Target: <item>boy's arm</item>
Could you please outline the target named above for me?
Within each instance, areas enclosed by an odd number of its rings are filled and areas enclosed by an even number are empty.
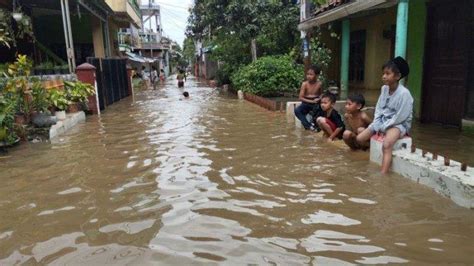
[[[331,115],[331,119],[335,124],[337,128],[334,131],[329,137],[330,142],[331,141],[335,139],[345,128],[345,127],[344,123],[340,114],[334,111],[333,111]]]
[[[384,95],[384,87],[382,87],[380,96],[379,97],[376,105],[374,114],[374,118],[372,122],[375,125],[381,124],[379,123],[374,123],[376,122],[380,122],[380,120],[383,108],[382,107]],[[378,130],[379,132],[380,128],[375,128],[374,126],[373,130],[377,132]]]
[[[329,140],[332,141],[340,134],[343,129],[342,127],[338,127],[340,128],[336,128],[333,133],[329,136]]]
[[[362,116],[361,118],[365,127],[366,127],[372,123],[372,119],[366,114],[368,113],[362,112]]]
[[[380,131],[384,132],[390,127],[396,125],[401,124],[406,120],[409,118],[413,111],[413,100],[409,93],[407,93],[402,96],[401,101],[398,107],[399,107],[397,112],[396,113],[392,118],[384,123],[381,127]]]

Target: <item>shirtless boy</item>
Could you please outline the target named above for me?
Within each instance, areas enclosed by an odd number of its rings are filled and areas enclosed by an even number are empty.
[[[294,112],[296,117],[302,122],[303,127],[307,130],[313,130],[315,129],[310,122],[306,118],[307,114],[315,108],[320,102],[320,98],[322,91],[322,82],[318,80],[319,75],[321,71],[320,67],[315,66],[311,66],[306,73],[306,80],[302,84],[299,95],[299,98],[302,102],[302,104],[296,108]]]
[[[345,106],[346,112],[344,116],[348,129],[344,131],[343,135],[343,139],[346,144],[352,149],[350,150],[355,150],[363,148],[356,142],[356,138],[358,134],[365,130],[372,121],[366,113],[360,110],[365,106],[365,99],[363,95],[359,94],[355,94],[348,97],[347,101]]]

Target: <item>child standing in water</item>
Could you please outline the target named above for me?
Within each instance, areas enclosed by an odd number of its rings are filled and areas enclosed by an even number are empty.
[[[320,67],[315,66],[311,66],[306,73],[306,80],[302,83],[299,95],[299,99],[303,102],[294,111],[295,115],[301,122],[306,130],[315,130],[314,126],[308,121],[306,117],[309,112],[316,108],[320,101],[320,96],[322,92],[322,82],[318,80],[319,75],[321,71]]]
[[[177,76],[178,84],[178,88],[183,88],[184,86],[184,75],[182,70],[179,70],[179,72]]]
[[[363,95],[359,94],[355,94],[349,96],[346,102],[345,107],[346,112],[344,116],[346,123],[349,128],[343,134],[343,140],[352,150],[356,150],[361,148],[356,141],[356,136],[366,129],[372,121],[370,117],[366,113],[360,110],[365,106],[365,99]]]
[[[402,57],[397,57],[383,65],[383,74],[382,78],[384,85],[381,89],[381,94],[376,105],[374,120],[365,130],[356,137],[357,143],[362,146],[367,146],[372,135],[376,134],[380,134],[384,136],[383,143],[383,155],[381,172],[384,174],[388,172],[392,161],[392,152],[395,142],[408,134],[411,128],[413,105],[413,98],[407,88],[400,83],[400,80],[409,74],[409,67],[406,61]]]

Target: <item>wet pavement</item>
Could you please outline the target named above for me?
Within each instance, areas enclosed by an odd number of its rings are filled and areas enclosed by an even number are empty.
[[[366,264],[399,263],[474,264],[474,211],[459,207],[426,188],[394,174],[383,177],[378,174],[378,167],[368,162],[368,153],[352,153],[325,142],[288,124],[284,114],[268,112],[255,105],[241,101],[190,80],[185,87],[192,96],[184,101],[173,79],[166,86],[155,91],[138,92],[134,102],[129,98],[113,105],[100,118],[88,116],[88,121],[51,143],[25,144],[11,150],[8,157],[0,158],[0,265],[23,264],[75,264],[102,265],[106,263],[142,265],[153,264],[283,264]]]

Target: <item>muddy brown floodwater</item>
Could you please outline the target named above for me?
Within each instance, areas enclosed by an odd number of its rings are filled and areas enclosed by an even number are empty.
[[[383,177],[378,174],[378,167],[368,162],[368,153],[351,153],[327,143],[288,124],[283,114],[268,112],[252,104],[239,101],[190,80],[185,86],[192,98],[180,101],[181,91],[172,80],[161,90],[138,93],[135,104],[130,98],[113,105],[99,118],[89,117],[87,121],[52,143],[22,145],[10,151],[8,157],[0,159],[0,264],[69,264],[102,265],[106,263],[121,264],[252,264],[364,264],[401,263],[474,264],[474,211],[459,207],[428,189],[407,180],[395,174]]]

